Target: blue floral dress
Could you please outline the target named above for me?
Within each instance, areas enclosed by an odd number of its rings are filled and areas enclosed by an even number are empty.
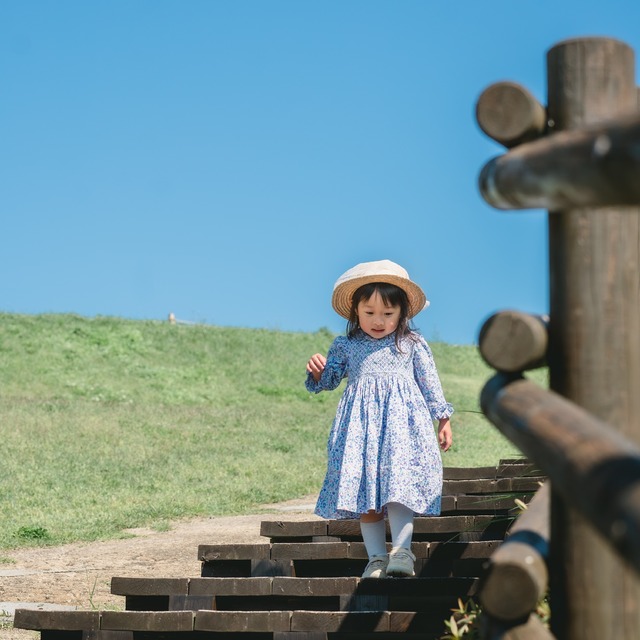
[[[345,376],[349,380],[340,401],[329,437],[327,473],[314,512],[323,518],[332,519],[356,518],[370,510],[380,511],[388,502],[399,502],[421,515],[436,515],[440,513],[442,487],[442,463],[433,421],[450,416],[454,408],[446,402],[431,351],[424,338],[416,333],[401,340],[399,350],[395,344],[395,333],[377,340],[359,330],[354,338],[338,337],[330,347],[325,368],[317,384],[311,374],[307,374],[306,387],[311,393],[335,389]]]

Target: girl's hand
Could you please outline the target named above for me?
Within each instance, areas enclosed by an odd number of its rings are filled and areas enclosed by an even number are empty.
[[[450,422],[449,418],[439,420],[438,434],[438,438],[441,449],[446,452],[450,448],[452,444],[452,431]]]
[[[312,376],[315,382],[319,382],[321,376],[326,364],[326,359],[323,355],[318,353],[312,356],[308,362],[306,368],[307,372],[311,373]]]

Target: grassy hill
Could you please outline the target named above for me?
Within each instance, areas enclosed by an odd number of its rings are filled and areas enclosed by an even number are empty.
[[[0,313],[0,548],[106,538],[120,535],[123,529],[142,525],[163,528],[173,519],[190,516],[246,513],[257,505],[317,492],[324,474],[326,440],[340,392],[311,395],[304,389],[305,363],[312,352],[326,352],[334,336],[324,329],[312,334],[101,318],[89,319],[71,315],[27,316]],[[446,466],[475,466],[489,464],[518,453],[478,412],[479,390],[490,374],[474,347],[434,343],[432,347],[448,400],[454,404],[454,449],[443,456]]]

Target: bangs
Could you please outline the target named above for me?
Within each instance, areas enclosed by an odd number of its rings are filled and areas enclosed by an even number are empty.
[[[394,285],[386,283],[369,283],[356,290],[353,297],[353,306],[356,307],[362,301],[367,301],[373,296],[375,292],[378,292],[385,306],[399,306],[404,313],[408,306],[408,299],[404,290]]]

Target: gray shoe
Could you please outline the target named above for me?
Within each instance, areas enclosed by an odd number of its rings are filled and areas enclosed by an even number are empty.
[[[386,578],[386,570],[388,562],[388,555],[373,555],[369,561],[361,578]]]
[[[410,550],[402,547],[394,547],[389,554],[389,560],[385,575],[393,577],[411,577],[415,576],[414,565],[416,558]]]

